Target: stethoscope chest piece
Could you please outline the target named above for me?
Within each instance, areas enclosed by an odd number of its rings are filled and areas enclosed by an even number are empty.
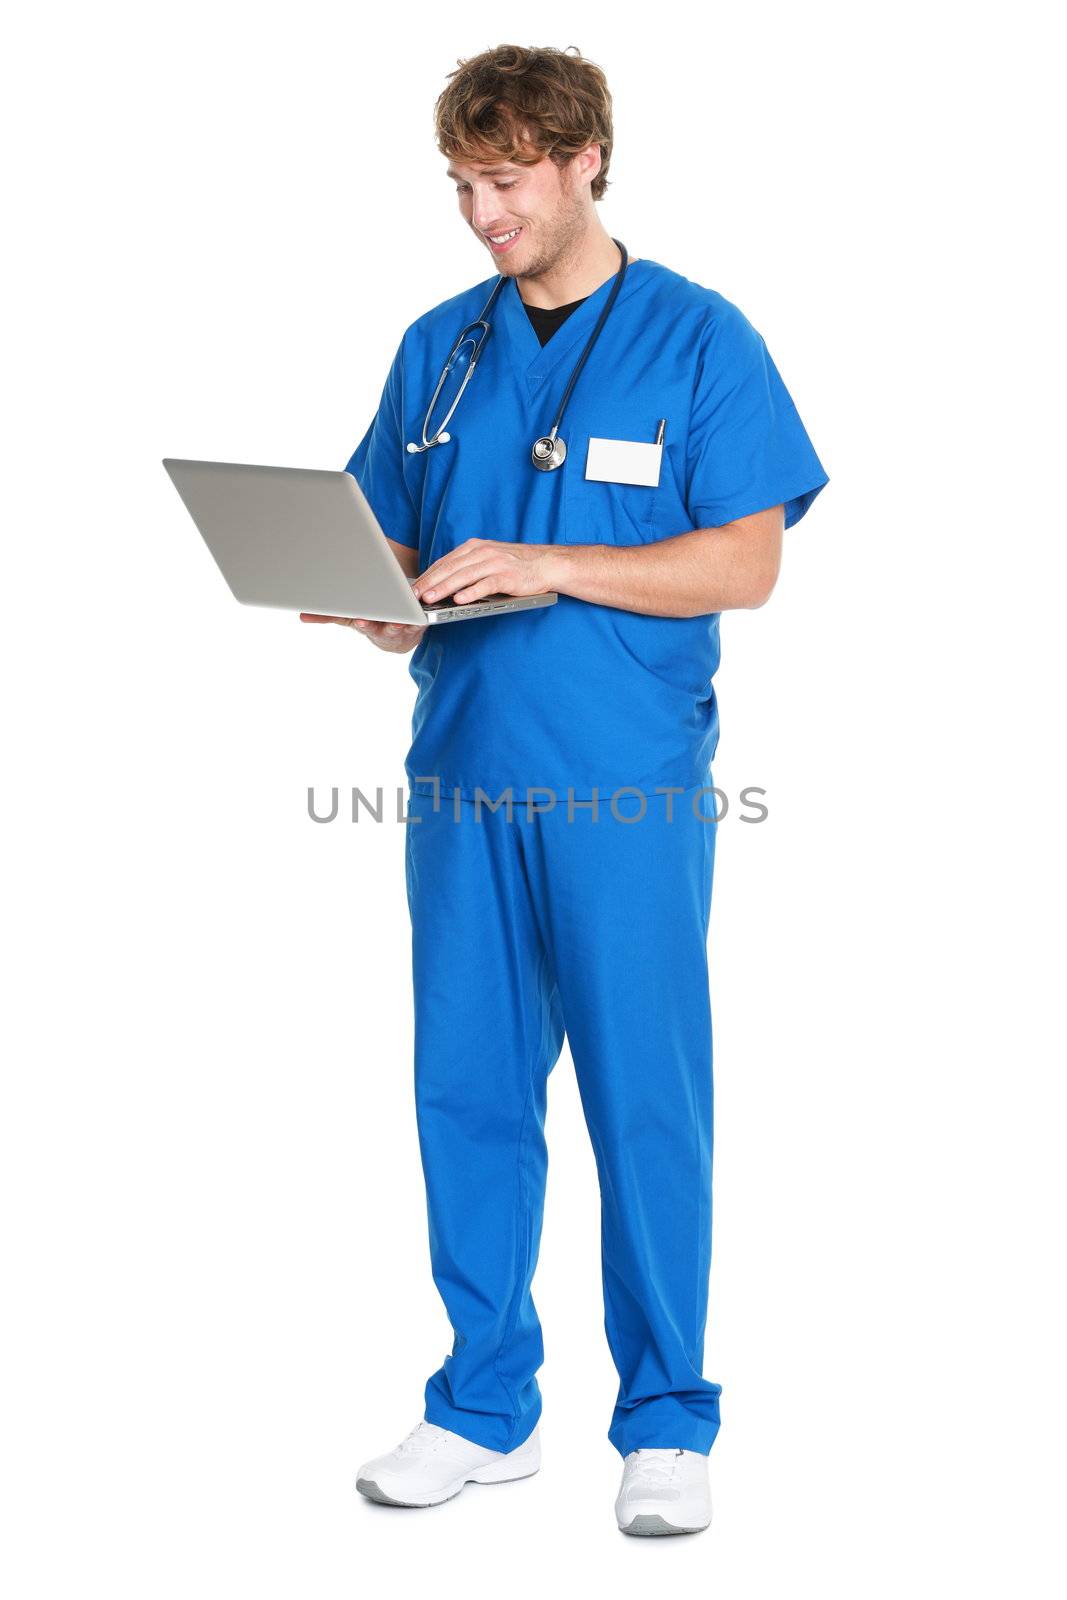
[[[531,456],[533,464],[540,471],[551,471],[562,465],[566,457],[567,448],[564,440],[558,436],[548,435],[537,439],[532,448]]]

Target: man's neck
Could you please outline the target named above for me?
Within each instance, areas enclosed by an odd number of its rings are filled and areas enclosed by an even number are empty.
[[[525,304],[546,309],[553,309],[585,298],[618,272],[621,262],[619,249],[605,229],[598,222],[578,243],[576,248],[563,256],[546,272],[532,276],[518,276],[516,282],[520,297]],[[628,262],[637,259],[628,255]]]

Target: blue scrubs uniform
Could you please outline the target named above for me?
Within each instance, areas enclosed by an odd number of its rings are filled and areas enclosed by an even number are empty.
[[[715,830],[711,766],[719,731],[713,676],[719,660],[719,617],[657,618],[562,596],[549,608],[428,628],[409,665],[418,689],[408,758],[407,886],[413,938],[416,1110],[427,1197],[432,1269],[454,1333],[453,1348],[425,1386],[425,1417],[495,1451],[516,1449],[540,1417],[541,1330],[531,1295],[544,1201],[546,1083],[567,1035],[597,1166],[601,1195],[605,1331],[621,1384],[607,1436],[623,1456],[639,1446],[710,1450],[719,1424],[719,1386],[702,1376],[711,1235],[712,1055],[707,946]],[[408,455],[456,332],[482,312],[493,278],[427,312],[405,331],[373,422],[348,463],[389,537],[419,550],[419,571],[469,537],[634,547],[784,503],[786,528],[798,522],[828,479],[761,336],[729,300],[643,257],[629,265],[619,295],[571,396],[561,430],[569,455],[559,471],[539,473],[530,460],[612,287],[610,278],[541,347],[512,280],[498,294],[489,337],[442,446]],[[652,442],[661,417],[667,421],[658,487],[585,479],[589,437]]]

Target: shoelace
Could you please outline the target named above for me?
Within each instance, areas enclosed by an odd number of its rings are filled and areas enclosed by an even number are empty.
[[[436,1447],[444,1437],[444,1431],[438,1427],[423,1420],[418,1423],[398,1446],[395,1453],[400,1456],[423,1453]]]
[[[667,1483],[673,1478],[677,1463],[677,1458],[685,1453],[682,1449],[670,1450],[654,1450],[638,1449],[633,1453],[638,1458],[633,1465],[631,1477],[643,1479],[651,1484],[660,1485]]]

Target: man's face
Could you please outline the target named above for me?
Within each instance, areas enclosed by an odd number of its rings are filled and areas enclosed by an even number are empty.
[[[561,167],[546,156],[533,166],[507,162],[451,163],[446,171],[455,184],[461,215],[492,256],[497,271],[510,276],[535,276],[553,267],[584,232],[588,222],[589,183],[579,180],[581,163],[576,160]]]

